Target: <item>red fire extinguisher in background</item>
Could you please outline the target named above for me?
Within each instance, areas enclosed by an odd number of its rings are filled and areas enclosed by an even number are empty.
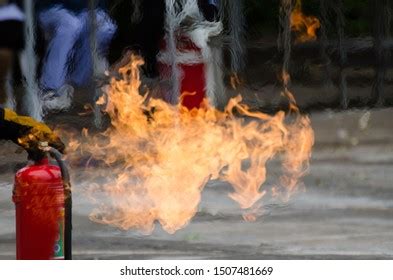
[[[38,260],[61,259],[69,260],[72,259],[72,248],[71,244],[72,232],[72,204],[70,180],[68,170],[61,154],[53,148],[49,147],[47,143],[40,143],[40,149],[44,152],[44,156],[32,164],[18,171],[15,177],[15,183],[13,195],[13,199],[16,209],[16,248],[18,260]],[[49,161],[49,155],[57,161],[58,165],[52,165]]]
[[[167,47],[167,43],[164,39],[161,43],[161,50],[158,56],[158,66],[160,74],[160,78],[163,80],[170,80],[173,71],[180,71],[179,79],[179,92],[173,92],[173,89],[165,90],[170,93],[164,93],[165,100],[173,104],[174,100],[181,99],[181,104],[190,110],[201,107],[206,96],[206,67],[203,58],[201,49],[194,44],[191,39],[184,35],[179,37],[177,41],[177,49],[176,56],[172,57]],[[172,69],[173,65],[178,69]],[[188,95],[180,96],[185,93]],[[172,60],[176,60],[173,64]],[[170,96],[174,94],[177,96]]]

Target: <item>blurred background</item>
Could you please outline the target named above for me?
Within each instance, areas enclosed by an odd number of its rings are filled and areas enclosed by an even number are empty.
[[[342,0],[338,1],[308,0],[300,4],[304,17],[314,17],[321,23],[316,30],[316,38],[305,42],[293,42],[289,69],[292,79],[295,97],[301,108],[308,109],[324,107],[345,109],[349,107],[376,106],[391,106],[392,64],[390,57],[392,44],[391,37],[392,18],[390,1],[360,1]],[[32,18],[26,17],[33,29],[33,41],[25,34],[27,50],[23,64],[25,68],[32,64],[32,53],[28,54],[28,48],[33,49],[36,55],[36,77],[40,82],[34,90],[49,91],[58,90],[65,84],[70,84],[76,89],[90,85],[89,81],[89,68],[104,69],[103,62],[113,66],[123,58],[127,50],[131,50],[142,55],[145,60],[145,74],[149,77],[157,77],[158,73],[156,59],[164,33],[164,15],[165,5],[163,1],[90,1],[44,1],[37,1],[29,7]],[[244,2],[242,9],[245,25],[242,36],[245,52],[244,58],[247,64],[239,71],[244,81],[244,96],[250,95],[249,102],[256,106],[277,106],[280,102],[276,89],[279,90],[280,78],[276,76],[282,66],[283,51],[278,44],[282,28],[280,24],[280,0],[249,0]],[[94,61],[85,60],[86,70],[78,70],[74,61],[79,55],[67,61],[69,70],[66,77],[60,77],[66,73],[47,73],[64,66],[59,66],[62,62],[54,63],[50,55],[69,57],[74,44],[85,45],[84,57],[88,57],[89,37],[89,22],[94,14],[89,11],[97,10],[97,19],[102,20],[101,29],[96,31],[100,41],[97,46],[99,59]],[[14,88],[22,83],[20,60],[14,60]],[[62,49],[57,53],[49,48],[56,48],[57,33],[69,34],[61,41]],[[64,14],[60,12],[55,21],[49,17],[56,7],[63,7]],[[33,78],[25,74],[25,82],[32,88]],[[62,21],[69,22],[59,31],[57,25]],[[23,1],[14,1],[24,11]],[[68,39],[71,43],[68,51],[64,44]],[[17,93],[14,98],[21,99],[22,93]],[[228,78],[233,70],[226,68]],[[226,55],[226,64],[230,65],[230,58]],[[9,31],[14,27],[4,27]],[[72,32],[78,33],[74,39]],[[74,78],[82,73],[82,78]],[[15,45],[16,52],[21,48]],[[22,106],[22,101],[15,103]],[[85,31],[77,30],[84,27]],[[254,98],[256,93],[259,101]],[[18,33],[24,32],[19,28]],[[223,23],[229,25],[228,20]]]
[[[81,167],[73,170],[75,194],[74,219],[74,237],[75,258],[85,259],[164,258],[325,259],[393,259],[393,172],[393,124],[391,120],[393,100],[392,18],[393,4],[392,0],[305,0],[301,1],[279,0],[244,0],[238,18],[244,18],[244,24],[235,35],[231,25],[231,17],[224,17],[223,22],[226,31],[222,40],[225,67],[223,67],[225,91],[228,97],[240,94],[252,110],[270,113],[288,109],[288,100],[281,94],[283,85],[289,87],[302,113],[310,116],[315,135],[315,142],[308,174],[304,179],[305,191],[301,191],[287,203],[278,205],[267,202],[264,215],[254,223],[242,221],[242,214],[227,196],[229,186],[210,182],[203,195],[199,212],[189,226],[171,235],[159,228],[150,236],[96,224],[87,219],[93,207],[82,191],[86,185]],[[21,35],[11,42],[0,43],[0,72],[4,89],[2,94],[10,96],[4,103],[17,110],[43,119],[53,127],[64,126],[79,130],[83,128],[98,131],[94,105],[100,86],[107,84],[108,74],[115,75],[120,66],[128,62],[128,51],[136,52],[144,57],[145,65],[142,70],[144,83],[154,88],[160,76],[157,60],[165,30],[165,2],[152,0],[111,1],[1,1],[0,11],[0,21],[13,21],[1,26],[0,37]],[[0,259],[15,258],[14,208],[11,199],[14,172],[26,162],[26,156],[11,143],[0,142]],[[291,9],[299,8],[302,21],[300,29],[287,33],[290,14],[286,5],[291,2]],[[231,37],[236,35],[243,48],[237,49],[244,63],[234,64]],[[220,9],[204,8],[204,17],[214,22],[220,14]],[[12,2],[18,6],[22,15],[14,11],[13,18],[1,10]],[[44,96],[47,101],[37,113],[35,96]],[[282,75],[283,68],[291,75],[291,83],[285,84]],[[306,32],[311,37],[299,41],[299,34]],[[270,168],[273,175],[279,167],[273,163]],[[61,10],[52,2],[63,2]]]

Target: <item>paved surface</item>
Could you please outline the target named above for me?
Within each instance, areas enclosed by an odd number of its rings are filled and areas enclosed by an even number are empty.
[[[134,232],[124,232],[114,228],[93,223],[87,217],[92,206],[79,190],[85,184],[78,174],[78,170],[74,170],[75,183],[74,210],[74,256],[78,259],[159,259],[177,258],[260,259],[270,258],[277,259],[393,259],[393,123],[391,119],[393,108],[371,112],[363,111],[340,113],[325,112],[312,114],[312,120],[316,135],[316,143],[311,164],[310,174],[305,178],[306,191],[298,194],[287,205],[273,205],[267,200],[266,215],[254,223],[248,223],[242,220],[238,207],[226,196],[229,190],[224,184],[211,184],[205,190],[200,210],[189,226],[173,235],[166,234],[158,227],[152,236],[144,236]],[[15,146],[11,144],[0,144],[0,259],[15,259],[15,240],[14,209],[11,201],[12,181],[12,169],[15,163],[23,161],[24,155],[14,155]]]

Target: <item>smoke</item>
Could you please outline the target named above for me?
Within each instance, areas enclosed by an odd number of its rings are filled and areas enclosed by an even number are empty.
[[[5,83],[7,98],[7,103],[5,104],[6,108],[9,108],[14,110],[16,106],[16,102],[14,98],[12,83],[13,83],[12,78],[12,72],[14,71],[10,70],[8,74],[6,80],[6,85]]]
[[[36,72],[37,66],[37,61],[35,53],[35,33],[34,6],[33,8],[34,2],[29,0],[24,0],[24,7],[26,16],[25,29],[25,33],[26,47],[21,57],[21,66],[25,81],[26,93],[24,104],[24,110],[32,117],[40,121],[42,120],[43,116],[43,111],[42,109],[43,105],[39,95],[39,88],[37,82]]]
[[[89,11],[88,15],[89,25],[89,36],[90,50],[90,54],[85,55],[90,55],[93,71],[93,77],[97,77],[96,76],[99,70],[98,69],[98,56],[97,33],[97,15],[96,17],[97,0],[90,0],[89,5]],[[97,128],[101,128],[102,124],[102,116],[101,111],[99,107],[95,101],[94,104],[94,123]],[[98,100],[101,94],[101,92],[97,89],[95,89],[94,97],[94,101]]]
[[[171,94],[166,98],[169,103],[174,104],[178,103],[178,94],[180,91],[180,85],[179,81],[181,76],[180,69],[179,69],[176,61],[177,51],[177,39],[175,33],[181,22],[184,19],[181,14],[181,7],[179,2],[175,0],[166,0],[166,18],[165,22],[166,36],[167,50],[170,56],[171,66]]]
[[[246,27],[244,13],[244,0],[223,0],[220,9],[220,16],[222,21],[227,23],[228,27],[228,31],[227,33],[229,44],[229,49],[231,57],[231,72],[235,74],[241,73],[245,67],[245,55],[246,51],[245,46],[245,31]]]
[[[293,7],[291,0],[281,0],[280,13],[279,19],[280,25],[278,41],[278,48],[281,53],[283,53],[283,62],[282,73],[284,85],[285,90],[287,90],[289,86],[290,80],[288,75],[291,57],[291,52],[292,48],[291,43],[291,15]]]

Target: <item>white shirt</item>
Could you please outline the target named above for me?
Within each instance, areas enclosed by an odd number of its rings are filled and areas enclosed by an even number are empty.
[[[7,4],[9,5],[0,6],[0,21],[14,20],[19,21],[24,21],[25,17],[24,13],[21,10],[16,4]]]

